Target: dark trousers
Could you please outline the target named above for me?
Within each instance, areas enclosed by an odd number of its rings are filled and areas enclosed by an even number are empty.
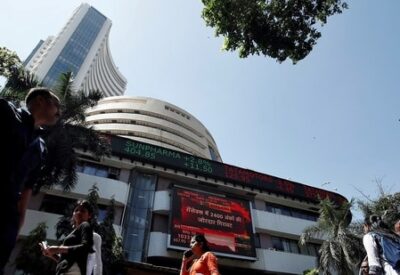
[[[2,275],[4,271],[4,268],[8,261],[11,253],[15,245],[18,232],[18,218],[19,217],[15,216],[4,220],[0,226],[0,275]]]

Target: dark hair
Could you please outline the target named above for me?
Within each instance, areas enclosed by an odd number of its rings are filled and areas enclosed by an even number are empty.
[[[93,214],[94,210],[92,205],[89,201],[85,200],[78,200],[74,208],[74,212],[78,207],[81,207],[87,210],[90,215],[93,216]]]
[[[368,217],[365,217],[364,221],[364,225],[365,224],[369,226],[374,229],[383,228],[387,228],[387,226],[384,222],[380,216],[376,215],[372,215]]]
[[[210,251],[210,249],[208,245],[208,241],[206,239],[204,235],[200,234],[197,234],[193,236],[192,239],[194,239],[196,242],[201,243],[202,251],[205,252]]]
[[[28,93],[25,99],[26,106],[29,108],[30,108],[30,104],[31,104],[33,100],[39,96],[41,96],[47,99],[52,99],[59,103],[60,102],[59,98],[55,95],[56,94],[49,89],[44,87],[38,87],[36,88],[32,88]]]

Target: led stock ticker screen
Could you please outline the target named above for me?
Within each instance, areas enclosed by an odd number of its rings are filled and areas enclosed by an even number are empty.
[[[341,205],[346,199],[340,195],[332,192],[283,179],[254,171],[202,158],[176,151],[153,145],[124,138],[115,136],[107,136],[111,146],[113,154],[129,158],[132,160],[144,161],[162,165],[168,167],[194,173],[196,174],[241,184],[252,188],[256,188],[270,192],[274,192],[316,202],[324,198],[328,198]]]
[[[248,201],[232,198],[223,197],[203,192],[174,187],[173,191],[172,202],[172,210],[169,247],[187,249],[190,245],[190,240],[193,235],[198,234],[204,234],[209,243],[209,246],[212,251],[228,257],[255,260],[256,255],[253,236],[253,230],[250,206]]]

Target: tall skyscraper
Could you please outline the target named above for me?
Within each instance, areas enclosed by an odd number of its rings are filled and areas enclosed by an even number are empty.
[[[97,89],[101,91],[107,96],[123,95],[127,83],[126,79],[119,71],[112,59],[108,41],[111,25],[111,20],[106,17],[90,5],[86,4],[81,4],[74,12],[72,16],[67,23],[56,37],[50,36],[45,41],[41,40],[24,62],[25,67],[36,75],[47,86],[51,87],[55,85],[61,73],[69,71],[73,72],[74,78],[74,85],[76,89],[82,89],[86,91]]]

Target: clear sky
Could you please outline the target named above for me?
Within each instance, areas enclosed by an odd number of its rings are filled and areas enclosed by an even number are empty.
[[[295,66],[289,61],[280,64],[270,58],[259,56],[240,59],[236,53],[221,51],[222,39],[214,37],[214,30],[205,26],[201,16],[202,4],[200,0],[100,0],[88,2],[113,21],[110,38],[111,50],[115,62],[128,81],[127,95],[147,96],[165,100],[182,108],[198,118],[211,132],[217,143],[224,162],[253,170],[341,193],[349,199],[361,197],[359,190],[374,198],[378,190],[375,181],[380,179],[388,192],[400,192],[400,84],[400,22],[398,15],[400,4],[399,0],[375,1],[356,0],[348,2],[350,9],[329,19],[328,23],[322,29],[322,36],[311,54]],[[1,4],[2,12],[0,19],[0,45],[16,51],[22,59],[26,58],[39,40],[58,33],[81,1],[71,0],[65,1],[45,0],[29,1],[3,0]]]

